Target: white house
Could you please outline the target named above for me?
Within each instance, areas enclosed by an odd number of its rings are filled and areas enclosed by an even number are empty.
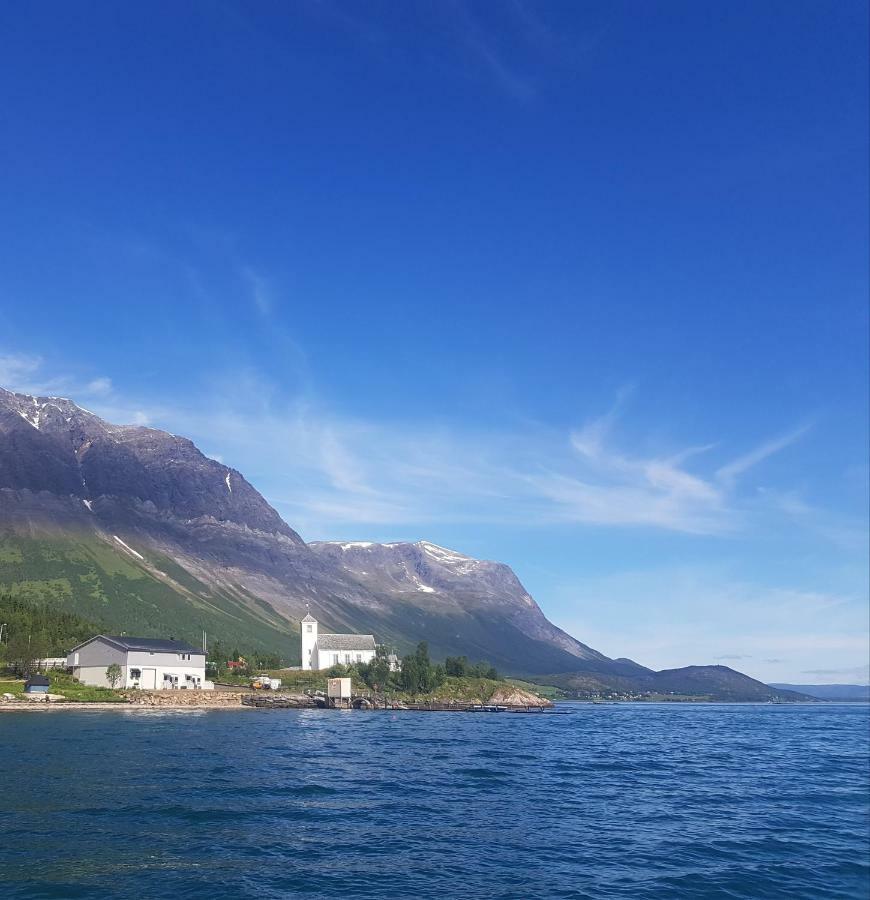
[[[309,612],[301,621],[301,646],[303,670],[325,670],[336,664],[348,665],[354,663],[370,662],[375,656],[376,647],[374,635],[344,634],[318,634],[318,622]]]
[[[73,648],[66,658],[66,664],[76,678],[86,685],[111,686],[106,677],[106,669],[115,662],[121,667],[121,677],[117,686],[122,688],[161,689],[212,689],[214,684],[205,680],[205,652],[183,641],[135,637],[98,635]]]

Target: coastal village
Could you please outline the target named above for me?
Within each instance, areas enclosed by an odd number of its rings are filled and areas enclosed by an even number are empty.
[[[67,656],[29,660],[20,678],[0,682],[0,709],[67,707],[84,702],[115,708],[125,705],[194,708],[230,708],[404,710],[486,712],[543,711],[553,703],[529,689],[504,680],[487,664],[472,665],[463,657],[447,660],[445,665],[431,663],[425,642],[403,659],[376,641],[374,634],[325,633],[309,610],[299,623],[301,665],[278,670],[251,672],[245,659],[226,661],[223,667],[208,658],[204,634],[202,647],[177,639],[97,634],[69,649]]]

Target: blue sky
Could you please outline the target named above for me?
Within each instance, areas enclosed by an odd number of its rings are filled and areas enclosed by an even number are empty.
[[[551,619],[600,650],[657,667],[720,662],[773,681],[867,681],[868,631],[868,258],[867,7],[861,2],[708,3],[298,2],[24,4],[3,11],[0,43],[0,385],[67,396],[117,421],[141,421],[191,436],[203,450],[242,471],[306,539],[427,540],[510,563]]]

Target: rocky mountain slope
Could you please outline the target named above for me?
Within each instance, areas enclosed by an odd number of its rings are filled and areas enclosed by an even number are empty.
[[[0,389],[0,548],[0,585],[65,602],[81,613],[119,627],[162,633],[168,625],[194,639],[203,626],[219,637],[242,639],[291,659],[298,654],[297,623],[308,604],[327,630],[363,630],[402,651],[427,638],[433,655],[461,654],[489,661],[508,671],[569,671],[577,661],[592,660],[607,668],[612,662],[552,625],[507,566],[476,560],[431,544],[306,544],[238,472],[203,455],[189,440],[151,428],[110,424],[66,399],[16,394]]]

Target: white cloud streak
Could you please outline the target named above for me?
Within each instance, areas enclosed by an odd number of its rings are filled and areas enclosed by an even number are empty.
[[[424,421],[377,422],[332,414],[305,398],[283,403],[278,388],[249,369],[221,376],[210,385],[202,402],[189,405],[124,402],[108,378],[39,377],[44,367],[37,357],[0,355],[0,383],[32,393],[63,392],[113,421],[154,425],[189,437],[214,451],[249,477],[294,526],[322,536],[343,527],[388,524],[400,527],[437,522],[515,524],[531,527],[572,524],[653,529],[689,534],[724,535],[747,529],[753,510],[736,489],[739,476],[797,439],[807,427],[766,442],[708,475],[686,468],[711,449],[711,445],[658,454],[620,451],[615,435],[627,393],[621,391],[612,410],[567,434],[539,424],[519,432],[449,428]],[[778,509],[779,497],[772,493],[769,508]]]
[[[721,481],[727,484],[732,483],[751,468],[757,465],[792,444],[809,431],[810,426],[806,424],[771,440],[766,441],[747,453],[738,457],[717,470],[716,477]]]

